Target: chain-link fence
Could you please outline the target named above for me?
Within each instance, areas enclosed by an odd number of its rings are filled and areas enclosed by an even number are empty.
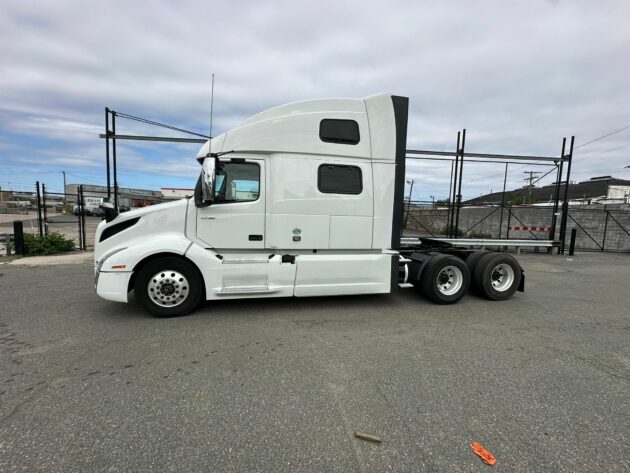
[[[70,185],[66,188],[67,192],[51,192],[45,184],[36,183],[31,192],[19,192],[11,190],[0,190],[0,257],[13,251],[14,221],[22,221],[23,232],[43,236],[56,232],[73,241],[75,250],[84,250],[93,248],[96,228],[105,215],[100,207],[104,199],[108,198],[107,192],[91,186]],[[130,210],[160,203],[166,201],[156,191],[121,190],[118,197],[119,211],[123,213]]]
[[[10,250],[13,239],[13,221],[22,221],[24,233],[39,234],[39,221],[37,215],[37,194],[33,185],[33,191],[15,191],[8,189],[0,190],[0,257],[8,254],[7,243]]]
[[[43,234],[48,235],[52,233],[58,233],[74,242],[75,249],[86,249],[85,238],[85,206],[81,201],[80,189],[75,193],[67,193],[51,192],[47,190],[45,184],[42,184],[41,199],[41,213],[43,224]]]

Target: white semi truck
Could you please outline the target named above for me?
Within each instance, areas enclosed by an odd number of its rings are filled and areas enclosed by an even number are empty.
[[[360,99],[338,99],[303,101],[276,107],[253,116],[239,126],[204,143],[197,156],[202,168],[193,197],[118,214],[111,204],[104,204],[106,217],[97,227],[95,239],[95,289],[100,298],[127,303],[130,292],[151,314],[161,317],[187,314],[203,300],[248,298],[392,293],[403,287],[415,287],[435,303],[455,303],[472,287],[490,300],[505,300],[524,287],[524,273],[515,259],[507,254],[467,250],[429,239],[421,239],[415,244],[401,245],[403,219],[408,98],[383,94]]]

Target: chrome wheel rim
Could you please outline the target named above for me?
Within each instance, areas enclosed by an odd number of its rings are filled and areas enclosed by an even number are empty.
[[[447,296],[455,294],[460,290],[463,284],[463,275],[461,270],[455,266],[446,266],[437,274],[437,287],[440,293]]]
[[[148,294],[153,303],[162,307],[174,307],[183,303],[187,298],[189,294],[189,284],[185,276],[179,272],[174,270],[165,270],[155,274],[149,281],[147,289]]]
[[[514,281],[515,277],[514,271],[510,265],[503,263],[494,267],[491,273],[491,283],[494,289],[499,292],[503,292],[509,289],[512,285]]]

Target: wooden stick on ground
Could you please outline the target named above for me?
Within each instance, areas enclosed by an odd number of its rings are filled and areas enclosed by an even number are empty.
[[[379,436],[366,433],[357,431],[355,431],[354,434],[355,437],[365,440],[377,443],[381,443],[383,439]]]

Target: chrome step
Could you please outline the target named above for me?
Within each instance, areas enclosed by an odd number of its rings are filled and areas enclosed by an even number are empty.
[[[274,292],[266,286],[233,286],[231,287],[224,287],[217,292],[220,294],[246,294],[265,293]]]

